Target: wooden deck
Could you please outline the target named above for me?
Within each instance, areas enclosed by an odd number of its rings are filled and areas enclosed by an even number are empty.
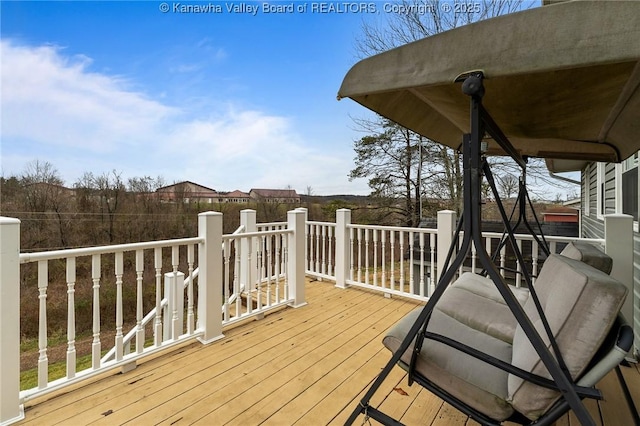
[[[225,338],[207,346],[193,343],[157,356],[142,363],[134,370],[127,373],[106,375],[42,399],[29,402],[25,408],[27,418],[19,424],[38,425],[128,424],[201,425],[308,425],[343,424],[366,388],[391,356],[380,341],[385,330],[417,305],[414,301],[391,298],[356,289],[341,290],[326,282],[309,282],[306,286],[308,305],[297,309],[288,308],[225,331]],[[372,401],[387,413],[408,425],[470,425],[475,423],[417,385],[408,388],[404,372],[396,367]],[[603,425],[631,425],[632,421],[614,374],[603,379],[601,387],[607,400],[588,403],[595,419]],[[622,369],[636,401],[640,401],[640,371],[635,366]],[[576,418],[567,414],[558,425],[578,425]]]

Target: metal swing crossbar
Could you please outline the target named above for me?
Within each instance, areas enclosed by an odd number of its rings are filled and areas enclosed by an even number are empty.
[[[470,133],[463,136],[463,185],[465,192],[463,209],[456,235],[463,231],[463,238],[456,256],[451,260],[457,241],[452,242],[445,264],[450,266],[442,275],[434,292],[395,352],[346,422],[350,426],[361,413],[386,425],[402,424],[368,403],[394,367],[415,340],[411,361],[408,367],[409,383],[415,381],[463,413],[484,424],[497,424],[501,423],[476,410],[438,386],[415,370],[415,362],[425,338],[438,341],[535,384],[560,391],[562,404],[556,404],[534,423],[542,425],[552,423],[568,409],[572,409],[582,425],[591,425],[595,424],[582,402],[582,398],[602,399],[600,392],[593,388],[581,387],[571,378],[539,301],[527,270],[523,267],[523,274],[551,345],[550,350],[515,296],[510,290],[482,244],[481,223],[481,181],[484,174],[495,193],[507,237],[511,242],[518,262],[524,265],[522,254],[515,243],[513,231],[497,193],[491,172],[482,152],[482,139],[487,133],[525,170],[526,162],[513,147],[482,105],[484,90],[482,73],[473,73],[465,76],[462,88],[464,93],[470,97]],[[431,333],[426,330],[432,312],[446,289],[452,281],[470,249],[472,242],[477,249],[477,254],[482,266],[497,289],[551,376],[551,380],[517,368],[480,351],[441,335]],[[531,421],[517,414],[512,420],[523,423]]]
[[[542,231],[542,227],[537,217],[527,190],[526,183],[526,169],[524,169],[519,180],[519,188],[517,200],[514,206],[508,221],[510,224],[517,209],[518,217],[516,222],[512,227],[513,230],[517,229],[520,224],[524,224],[526,228],[546,257],[550,254],[550,250],[548,244]],[[496,258],[500,251],[508,242],[508,232],[505,230],[495,251],[491,259],[495,264]],[[534,230],[532,224],[529,223],[526,212],[527,205],[531,209],[535,222],[536,230]],[[491,179],[490,185],[494,194],[498,194],[490,174],[487,174],[488,179]],[[518,270],[512,272],[520,273]]]

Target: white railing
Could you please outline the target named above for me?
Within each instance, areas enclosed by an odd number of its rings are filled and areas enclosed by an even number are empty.
[[[196,246],[203,243],[202,238],[181,239],[23,254],[19,255],[23,279],[37,283],[37,297],[39,301],[38,336],[37,386],[22,392],[21,397],[26,399],[45,390],[51,390],[71,381],[123,363],[127,354],[127,362],[132,362],[146,352],[158,349],[169,339],[174,343],[196,336],[193,288],[193,272],[196,261]],[[61,261],[64,265],[66,286],[67,328],[66,375],[53,380],[49,378],[48,309],[47,298],[59,299],[54,292],[60,289],[56,279],[49,274],[50,266],[58,266]],[[92,294],[91,353],[90,367],[77,372],[76,329],[76,310],[75,295],[77,291],[86,292],[89,287]],[[187,318],[185,331],[182,323],[176,323],[178,290],[165,288],[166,299],[174,309],[163,313],[163,274],[166,281],[177,276],[181,267],[189,272],[189,282],[187,294]],[[101,323],[105,320],[103,310],[109,309],[101,300],[106,292],[113,293],[115,286],[115,308],[110,313],[115,319],[114,328],[111,332],[115,331],[113,347],[102,358]],[[143,310],[143,289],[153,287],[155,295],[155,305],[146,316]],[[125,311],[124,291],[135,292],[135,318]],[[154,320],[152,325],[153,343],[147,342],[145,337],[147,325],[150,319]],[[123,333],[124,322],[136,324],[126,337]],[[171,332],[171,339],[163,338],[163,327],[166,333]],[[31,286],[29,282],[25,282],[24,288],[28,291]],[[170,250],[170,258],[163,255]],[[149,279],[145,283],[145,270]],[[169,259],[169,268],[164,267]],[[133,305],[127,300],[129,308]],[[57,305],[64,301],[57,300]],[[109,272],[106,267],[113,268]]]
[[[338,210],[337,223],[333,230],[334,240],[329,252],[324,253],[324,245],[316,243],[315,247],[321,247],[320,254],[314,254],[316,259],[334,255],[334,275],[325,278],[336,280],[336,285],[340,287],[348,285],[361,287],[391,295],[396,295],[416,299],[427,300],[434,290],[441,273],[446,269],[444,265],[449,247],[453,241],[455,212],[445,211],[439,213],[437,228],[414,228],[351,224],[349,210]],[[517,286],[524,285],[523,270],[516,260],[508,244],[501,246],[502,233],[486,232],[483,235],[485,248],[490,256],[495,256],[495,261],[506,281]],[[546,257],[533,236],[526,234],[515,234],[516,241],[535,284],[535,279]],[[481,273],[476,250],[473,246],[457,275],[467,271]],[[559,253],[568,242],[576,240],[574,237],[545,236],[551,253]],[[605,246],[605,239],[580,239],[584,241]],[[315,225],[312,221],[307,228],[313,230]],[[322,232],[307,232],[313,236]],[[306,244],[314,240],[310,235]],[[610,221],[617,219],[611,216]],[[502,248],[494,254],[498,247]],[[313,252],[308,247],[307,252]]]
[[[485,249],[489,255],[493,256],[494,262],[498,267],[501,274],[509,283],[519,287],[524,286],[524,277],[521,265],[516,261],[512,251],[508,248],[510,244],[503,245],[499,244],[504,239],[504,233],[488,232],[482,232],[485,243]],[[531,275],[533,285],[546,257],[538,241],[531,234],[514,234],[517,246],[528,266],[528,271]],[[547,236],[545,238],[550,253],[560,253],[568,243],[577,239],[576,237]],[[482,272],[477,266],[477,250],[473,244],[468,260],[459,272],[470,271],[476,273]],[[580,240],[598,245],[604,250],[606,244],[604,239],[583,239]]]
[[[397,227],[387,227],[367,225],[349,225],[349,252],[351,256],[348,284],[412,298],[426,299],[435,288],[436,251],[437,230],[433,229]]]
[[[144,341],[144,329],[156,320],[156,313],[161,311],[164,321],[164,339],[168,341],[172,318],[169,313],[173,314],[174,309],[169,307],[170,299],[165,296],[174,289],[170,286],[175,282],[177,285],[179,281],[174,281],[177,277],[169,276],[165,283],[165,295],[160,304],[160,310],[154,309],[148,312],[124,337],[123,342],[125,355],[131,353],[135,343],[140,340]],[[192,335],[194,328],[193,291],[195,280],[199,274],[199,268],[195,266],[193,261],[194,251],[188,249],[188,275],[185,279],[181,289],[187,292],[188,307],[187,335]],[[227,297],[225,304],[222,308],[223,313],[227,310],[229,305],[234,303],[245,290],[245,286],[242,282],[236,288],[234,280],[234,292]],[[114,346],[101,358],[102,364],[116,359],[116,347]],[[175,311],[181,319],[184,298],[178,296],[177,303]],[[240,225],[231,235],[231,237],[244,233],[244,226]],[[223,256],[225,252],[225,244],[223,241],[222,250]],[[138,342],[137,346],[142,347]],[[177,291],[176,295],[181,294]]]
[[[223,328],[243,319],[262,316],[266,311],[284,306],[304,306],[304,275],[335,281],[337,287],[356,286],[386,294],[426,300],[437,284],[454,231],[455,216],[453,212],[439,212],[437,229],[394,227],[351,224],[351,211],[344,209],[336,211],[336,223],[307,222],[305,208],[288,212],[287,222],[256,224],[256,211],[242,210],[240,228],[231,235],[222,235],[222,213],[200,213],[198,220],[198,236],[193,238],[28,254],[19,254],[19,220],[1,217],[0,319],[2,323],[0,369],[0,424],[9,424],[22,418],[21,404],[29,399],[115,367],[134,368],[137,360],[154,352],[194,338],[205,344],[223,337]],[[31,284],[39,301],[38,328],[38,385],[32,389],[19,391],[20,340],[19,315],[20,288],[27,292]],[[49,381],[47,300],[54,297],[65,294],[62,304],[67,306],[66,374],[57,380]],[[78,291],[90,291],[92,296],[91,317],[91,366],[77,372],[76,327],[78,308],[74,297]],[[115,291],[114,326],[114,345],[102,355],[103,291]],[[518,244],[531,262],[531,270],[535,276],[545,259],[530,235],[516,235]],[[496,256],[496,261],[517,286],[522,284],[518,268],[509,272],[511,260],[504,248]],[[632,252],[633,247],[622,247],[613,237],[606,240],[594,239],[585,241],[606,245],[607,252]],[[564,244],[576,238],[546,236],[552,253],[560,251]],[[502,233],[483,233],[489,254],[499,245]],[[472,250],[460,272],[468,271],[478,272],[476,251]],[[144,292],[153,291],[155,305],[144,308]],[[62,281],[48,272],[64,269]],[[619,221],[611,216],[606,222],[612,230]],[[123,335],[125,324],[131,324],[130,332]]]
[[[290,295],[288,277],[286,273],[288,266],[288,246],[289,236],[293,234],[293,230],[280,230],[253,232],[223,237],[223,325],[228,325],[252,316],[261,315],[272,309],[291,304],[295,301]],[[250,267],[248,274],[241,274],[243,261]],[[248,251],[243,251],[241,247],[247,247]]]
[[[0,217],[2,266],[0,270],[2,342],[0,362],[0,425],[21,419],[23,402],[119,366],[125,371],[134,368],[138,360],[152,353],[194,339],[209,343],[222,337],[223,328],[243,319],[263,316],[267,311],[288,305],[295,307],[304,305],[304,214],[290,211],[285,225],[258,232],[255,225],[255,211],[243,211],[240,228],[231,235],[222,235],[222,213],[200,213],[198,220],[198,237],[191,238],[23,254],[19,254],[19,220]],[[20,335],[19,312],[21,287],[27,297],[31,288],[39,303],[36,316],[38,341],[37,386],[20,391]],[[62,365],[65,373],[52,375],[49,320],[60,306],[66,307],[66,321],[56,321],[66,325],[66,355]],[[78,351],[76,328],[78,324],[87,326],[91,342],[86,356]],[[113,335],[113,347],[103,348],[106,334]],[[92,303],[78,305],[80,293]],[[153,306],[144,306],[149,297],[155,299]],[[91,320],[79,321],[78,313]],[[85,367],[78,367],[81,354]],[[105,321],[115,324],[105,330]]]
[[[336,224],[327,222],[307,221],[306,226],[306,252],[305,267],[307,275],[320,279],[335,279],[335,230]]]

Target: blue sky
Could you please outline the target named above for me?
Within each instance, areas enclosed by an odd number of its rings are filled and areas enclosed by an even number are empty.
[[[363,135],[355,131],[350,116],[365,117],[370,113],[350,100],[336,101],[336,94],[345,73],[357,59],[354,44],[363,20],[382,18],[380,14],[345,12],[313,13],[309,2],[305,11],[248,14],[228,11],[226,6],[243,2],[168,2],[169,12],[162,12],[162,1],[83,1],[45,2],[1,1],[1,163],[3,176],[20,175],[28,162],[37,159],[52,162],[69,187],[85,172],[99,174],[116,170],[126,177],[162,176],[167,184],[187,179],[221,191],[292,187],[302,193],[310,186],[317,195],[369,193],[365,180],[349,182],[347,176],[353,165],[352,141]],[[179,13],[175,5],[221,5],[222,13]],[[262,2],[244,2],[262,9]],[[282,6],[291,2],[270,2]]]

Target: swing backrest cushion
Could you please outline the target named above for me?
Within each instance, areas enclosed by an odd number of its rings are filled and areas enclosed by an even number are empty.
[[[583,241],[575,241],[569,243],[562,251],[560,254],[569,258],[581,261],[607,274],[611,273],[613,261],[612,258],[605,253],[600,249],[594,245]]]
[[[575,379],[582,374],[601,345],[621,308],[627,293],[627,288],[622,284],[605,273],[582,262],[559,255],[552,254],[545,262],[535,285],[541,305],[571,375]],[[508,375],[508,398],[514,409],[531,419],[538,419],[559,396],[559,392],[526,382],[514,375]],[[513,341],[512,364],[527,371],[550,378],[552,378],[520,326],[517,325]],[[549,348],[548,340],[532,297],[523,305],[525,311]]]

